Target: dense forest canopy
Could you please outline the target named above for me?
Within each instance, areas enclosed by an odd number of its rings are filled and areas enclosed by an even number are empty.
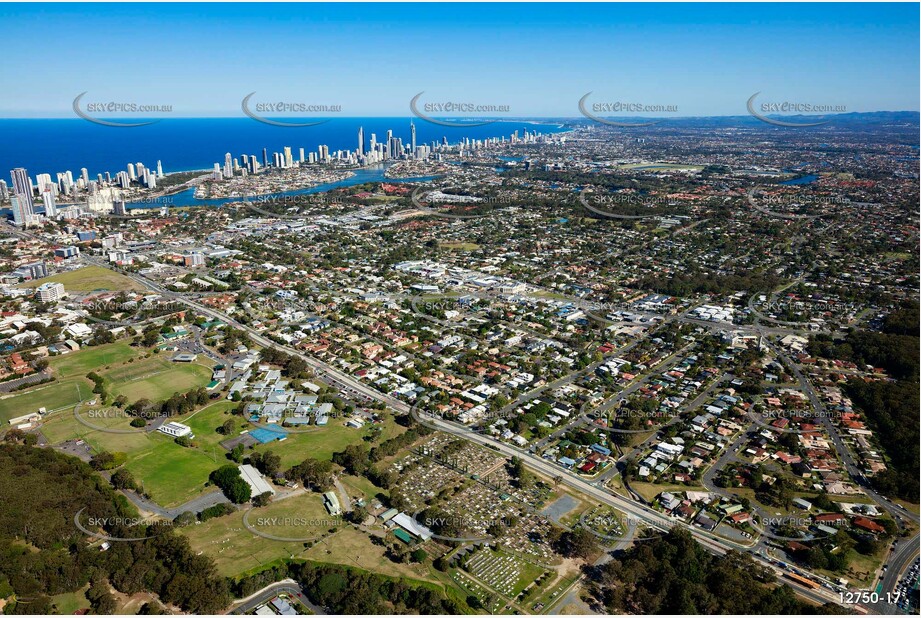
[[[79,590],[90,582],[88,594],[96,613],[111,613],[115,609],[108,585],[126,594],[148,591],[157,594],[161,600],[193,613],[216,613],[225,608],[231,600],[228,582],[217,575],[211,559],[191,553],[187,540],[167,526],[139,524],[138,514],[125,498],[117,493],[86,463],[55,451],[6,442],[0,447],[0,531],[0,590],[16,599],[4,609],[5,613],[49,614],[53,609],[52,595]],[[78,513],[89,515],[81,524],[92,531],[116,538],[150,537],[139,541],[113,542],[107,551],[100,551],[98,540],[77,529],[74,519]]]
[[[686,530],[675,528],[666,535],[647,542],[636,544],[621,557],[598,567],[593,573],[597,598],[608,613],[652,614],[743,614],[756,615],[827,614],[844,613],[842,608],[832,604],[819,607],[800,601],[787,585],[776,586],[774,574],[770,569],[760,566],[750,557],[733,551],[718,557],[706,551]]]

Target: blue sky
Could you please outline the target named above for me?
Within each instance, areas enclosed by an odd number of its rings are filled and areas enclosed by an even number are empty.
[[[759,90],[763,101],[794,101],[846,106],[847,111],[919,110],[919,4],[516,4],[144,4],[0,4],[0,43],[2,47],[0,117],[71,117],[74,96],[87,90],[86,100],[172,105],[174,116],[240,115],[240,99],[256,90],[258,100],[342,105],[342,116],[408,116],[410,98],[425,90],[424,100],[510,106],[512,116],[578,116],[578,98],[593,90],[592,101],[628,101],[656,105],[677,105],[679,116],[746,114],[746,99]]]

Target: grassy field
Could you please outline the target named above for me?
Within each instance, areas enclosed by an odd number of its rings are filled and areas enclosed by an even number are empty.
[[[243,520],[245,508],[231,515],[210,520],[204,523],[179,529],[189,540],[194,553],[203,552],[214,560],[219,573],[228,576],[235,576],[279,559],[292,558],[304,558],[308,549],[303,542],[276,541],[253,534],[244,527]],[[297,519],[312,520],[329,519],[328,515],[322,505],[322,497],[318,494],[305,493],[250,511],[248,523],[255,528],[284,538],[321,538],[328,533],[329,528],[306,525],[298,526],[293,525]],[[259,518],[281,518],[295,519],[292,525],[260,525]]]
[[[69,593],[64,593],[52,596],[52,602],[56,609],[56,613],[60,615],[73,615],[77,610],[90,608],[90,603],[84,594],[90,586],[85,586],[79,590]]]
[[[137,362],[124,365],[102,373],[110,386],[112,395],[126,395],[131,402],[144,398],[154,401],[166,399],[176,392],[184,392],[200,386],[204,386],[210,382],[212,373],[211,366],[196,362],[190,363],[172,363],[167,355],[161,354]]]
[[[11,418],[35,412],[41,407],[45,407],[49,411],[65,407],[70,407],[81,401],[92,398],[92,383],[88,380],[81,378],[74,378],[39,385],[27,390],[3,395],[0,399],[0,421],[4,424]]]
[[[205,490],[209,475],[212,471],[229,462],[225,457],[223,449],[215,448],[205,450],[197,448],[187,448],[176,444],[172,438],[155,431],[146,436],[150,446],[140,452],[131,453],[125,466],[142,485],[144,489],[158,504],[169,507],[176,506],[199,495]]]
[[[125,340],[102,346],[82,349],[78,352],[52,358],[49,363],[56,377],[84,376],[92,370],[106,378],[110,391],[114,396],[125,394],[131,402],[144,398],[156,401],[168,398],[175,392],[184,392],[196,387],[206,385],[211,379],[211,365],[205,362],[176,363],[170,362],[171,354],[165,353],[148,355],[146,350],[131,347]]]
[[[389,495],[389,492],[385,489],[378,487],[365,478],[351,475],[343,475],[339,479],[349,491],[350,495],[360,494],[364,496],[365,500],[369,502],[379,494]]]
[[[434,575],[429,567],[423,564],[411,563],[394,563],[384,555],[385,548],[372,543],[368,535],[351,527],[343,527],[336,533],[306,551],[303,557],[320,562],[326,562],[359,567],[371,571],[394,577],[407,577],[439,584],[444,583]]]
[[[79,351],[60,356],[51,357],[48,361],[55,376],[60,378],[76,376],[84,376],[91,371],[103,373],[104,368],[122,364],[142,353],[139,349],[131,347],[127,341],[120,341],[114,343],[93,347],[84,348]]]
[[[236,404],[226,401],[219,401],[185,417],[176,417],[177,421],[189,424],[196,436],[196,448],[186,448],[175,443],[172,438],[158,432],[144,432],[130,427],[128,416],[115,415],[109,419],[92,415],[92,409],[81,409],[81,416],[93,425],[124,430],[132,430],[132,433],[111,433],[93,429],[79,422],[70,411],[62,412],[47,420],[42,427],[42,432],[52,444],[78,438],[86,441],[95,451],[124,452],[129,456],[126,467],[144,487],[154,500],[163,506],[174,506],[193,498],[205,490],[210,472],[228,462],[225,451],[217,443],[226,438],[214,430],[230,417],[224,413]]]
[[[455,251],[460,251],[469,252],[479,250],[480,245],[470,242],[453,241],[449,242],[443,242],[439,243],[439,248]]]
[[[98,290],[119,291],[143,291],[147,289],[126,276],[98,266],[86,267],[23,283],[21,287],[34,288],[48,282],[55,282],[63,284],[67,292],[89,292]]]
[[[646,500],[651,502],[656,496],[663,492],[679,492],[700,490],[700,487],[694,487],[681,484],[669,484],[665,483],[661,484],[631,481],[630,488],[640,495]]]
[[[238,434],[240,430],[251,427],[241,417],[231,415],[229,411],[239,404],[225,400],[218,401],[198,411],[177,420],[190,427],[195,435],[195,443],[207,450],[214,446],[220,448],[219,443]],[[236,430],[228,436],[218,433],[217,429],[229,418],[235,421]]]
[[[57,444],[68,440],[83,439],[97,451],[124,452],[129,454],[142,451],[150,447],[151,442],[145,432],[132,428],[128,417],[114,414],[101,417],[93,414],[94,409],[81,407],[79,412],[82,418],[94,426],[123,430],[132,430],[130,434],[110,433],[97,430],[80,423],[74,416],[72,409],[65,410],[44,421],[41,428],[42,432],[51,444]]]
[[[345,427],[345,419],[331,419],[326,427],[320,427],[313,431],[301,433],[290,433],[285,441],[259,445],[254,449],[261,452],[272,451],[281,457],[283,469],[298,464],[308,457],[319,459],[330,459],[334,452],[341,451],[349,444],[360,443],[364,437],[372,433],[371,426],[367,425],[360,429]],[[396,436],[406,430],[389,418],[383,424],[382,436],[370,446]]]
[[[168,398],[175,392],[183,392],[208,383],[211,377],[211,365],[199,363],[172,363],[167,355],[153,355],[148,358],[141,356],[147,353],[132,347],[126,342],[122,341],[102,346],[85,348],[77,352],[50,358],[49,364],[56,381],[0,397],[0,422],[31,412],[37,412],[38,408],[45,406],[49,411],[71,406],[93,398],[91,382],[84,377],[93,370],[105,378],[113,397],[124,393],[131,403],[144,397],[156,401]]]
[[[265,534],[292,539],[304,539],[304,542],[316,541],[334,532],[340,526],[345,524],[342,518],[329,515],[324,506],[322,495],[318,493],[300,492],[289,498],[287,497],[264,507],[251,510],[247,521],[251,527]]]

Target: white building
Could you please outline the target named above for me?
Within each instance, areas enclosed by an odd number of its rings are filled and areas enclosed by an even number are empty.
[[[189,426],[176,422],[170,422],[162,425],[158,428],[158,431],[174,437],[181,437],[191,435],[191,429]]]
[[[83,323],[75,323],[67,326],[65,329],[65,333],[76,339],[83,339],[93,334],[93,330],[87,325]]]
[[[36,296],[39,301],[44,302],[54,302],[65,296],[66,293],[63,285],[56,282],[49,282],[39,286],[36,290]]]
[[[266,481],[256,468],[248,464],[238,466],[242,477],[250,487],[252,496],[256,496],[261,495],[267,492],[275,496],[275,491]]]

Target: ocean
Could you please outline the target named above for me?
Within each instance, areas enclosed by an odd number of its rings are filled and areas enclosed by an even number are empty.
[[[140,127],[106,127],[81,119],[0,119],[0,176],[10,183],[9,170],[24,166],[32,178],[38,173],[50,173],[53,180],[56,173],[70,170],[76,178],[85,166],[92,180],[99,173],[124,171],[128,163],[140,162],[154,170],[159,159],[165,173],[213,168],[215,162],[223,164],[225,152],[235,157],[245,154],[255,154],[261,163],[263,147],[271,153],[290,145],[297,160],[300,147],[314,152],[321,143],[327,145],[331,151],[356,149],[358,128],[363,126],[366,149],[373,132],[379,142],[385,142],[388,129],[406,145],[410,143],[410,118],[338,118],[317,126],[296,128],[267,125],[249,118],[163,119],[154,124]],[[557,124],[540,124],[527,121],[498,121],[488,125],[462,128],[441,126],[419,119],[412,119],[416,127],[417,144],[429,144],[445,137],[453,144],[464,138],[477,139],[508,136],[517,130],[521,136],[526,128],[529,132],[556,133],[567,129]]]

